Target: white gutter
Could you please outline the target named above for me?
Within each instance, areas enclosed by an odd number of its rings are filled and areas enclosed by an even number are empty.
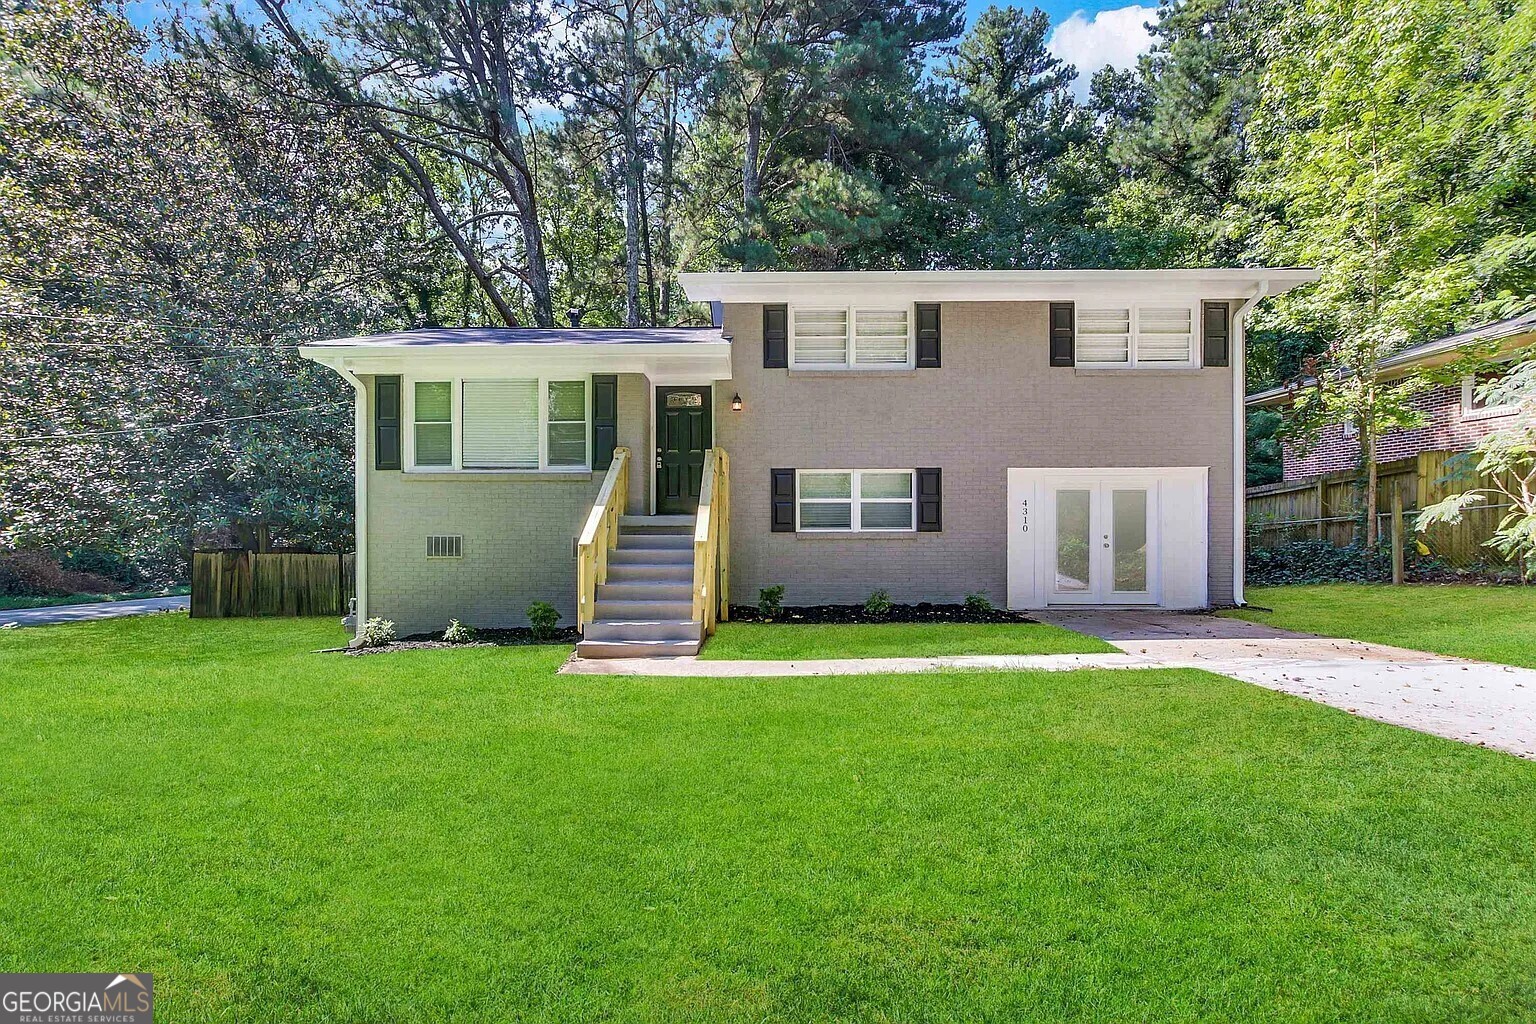
[[[367,620],[368,547],[367,542],[367,463],[368,451],[367,392],[363,381],[348,368],[334,363],[333,368],[351,384],[355,393],[354,423],[355,439],[354,477],[355,501],[355,525],[354,562],[356,606],[355,626],[359,631]]]
[[[1232,375],[1234,450],[1234,479],[1233,602],[1240,607],[1245,604],[1246,517],[1246,405],[1245,401],[1246,353],[1246,335],[1244,321],[1247,313],[1269,293],[1270,281],[1262,279],[1253,295],[1242,303],[1233,315],[1233,342]]]

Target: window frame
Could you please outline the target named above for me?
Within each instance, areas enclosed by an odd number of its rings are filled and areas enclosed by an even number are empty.
[[[409,437],[403,455],[408,456],[403,463],[406,469],[417,467],[417,447],[416,388],[420,383],[445,383],[449,384],[450,406],[448,423],[450,431],[450,461],[446,463],[421,464],[422,471],[445,471],[457,468],[457,454],[460,429],[459,390],[454,379],[434,376],[422,378],[410,378],[402,384],[403,422],[408,425]],[[442,421],[428,421],[433,425],[438,425]]]
[[[1516,414],[1520,410],[1518,405],[1485,406],[1481,408],[1475,406],[1475,389],[1478,383],[1476,376],[1470,374],[1461,378],[1460,387],[1461,400],[1460,405],[1460,418],[1464,421],[1477,421]],[[1503,363],[1500,375],[1507,375],[1511,369],[1509,365]]]
[[[553,373],[540,372],[520,376],[510,373],[465,375],[461,373],[402,375],[402,424],[408,435],[404,438],[402,467],[406,473],[511,474],[524,475],[590,473],[593,453],[592,422],[594,404],[591,373]],[[494,467],[465,467],[463,449],[463,387],[466,382],[521,380],[537,379],[539,456],[538,468]],[[548,461],[549,382],[584,381],[585,408],[585,463],[581,465],[550,465]],[[415,384],[447,381],[451,385],[452,459],[447,465],[420,465],[416,463]]]
[[[801,304],[789,303],[787,313],[787,369],[814,372],[899,372],[916,369],[916,328],[915,302],[903,305],[889,304]],[[840,364],[826,363],[800,363],[797,358],[797,314],[802,310],[809,312],[840,310],[845,314],[847,327],[844,361]],[[903,312],[906,319],[906,360],[899,363],[861,363],[856,361],[858,315],[860,311],[868,313],[885,312]]]
[[[1153,371],[1161,369],[1176,370],[1201,368],[1203,356],[1203,336],[1202,299],[1190,303],[1153,301],[1116,303],[1107,300],[1101,303],[1075,302],[1074,366],[1085,369],[1104,370],[1136,370]],[[1140,317],[1142,309],[1187,309],[1190,314],[1189,358],[1182,361],[1144,361],[1139,358],[1141,336]],[[1129,309],[1129,332],[1127,346],[1127,362],[1086,361],[1081,356],[1083,332],[1081,312],[1085,310],[1121,309]]]
[[[817,468],[795,470],[795,532],[836,535],[857,534],[897,534],[917,532],[917,488],[916,469],[887,468],[844,469],[840,468]],[[839,504],[845,501],[850,503],[850,524],[849,528],[821,527],[805,527],[802,522],[802,505],[808,502],[812,504]],[[879,498],[863,499],[862,494],[862,479],[864,474],[907,474],[909,478],[909,498]],[[911,508],[907,527],[863,527],[861,505],[867,500],[872,503],[898,504],[905,503]],[[835,498],[801,498],[801,480],[808,475],[845,475],[850,475],[850,495],[849,499]]]

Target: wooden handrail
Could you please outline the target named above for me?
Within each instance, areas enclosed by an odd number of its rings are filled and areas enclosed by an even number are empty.
[[[583,633],[586,624],[593,620],[597,587],[606,583],[609,557],[618,540],[619,520],[626,512],[629,483],[630,450],[620,445],[614,449],[613,459],[603,481],[578,541],[577,554],[578,581],[577,628]]]
[[[716,448],[706,451],[694,537],[693,618],[700,623],[704,637],[713,634],[718,620],[728,620],[729,459],[723,449]]]

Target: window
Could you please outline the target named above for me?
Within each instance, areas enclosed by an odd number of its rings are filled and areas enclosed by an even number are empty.
[[[589,383],[586,379],[552,380],[531,377],[510,379],[469,379],[414,383],[413,439],[414,468],[434,467],[485,470],[583,469],[589,465]]]
[[[414,430],[415,442],[414,463],[420,466],[452,466],[452,384],[448,381],[417,381],[414,386]]]
[[[803,531],[887,532],[915,530],[913,470],[876,470],[824,471],[818,470],[798,472],[797,528]]]
[[[1199,321],[1193,306],[1136,305],[1122,307],[1091,308],[1079,306],[1076,311],[1076,363],[1080,366],[1128,367],[1151,366],[1187,367],[1194,365],[1195,326]]]
[[[1497,404],[1489,405],[1486,397],[1478,393],[1488,386],[1501,380],[1507,375],[1507,371],[1491,372],[1463,378],[1462,387],[1461,415],[1463,419],[1475,420],[1511,414],[1517,411],[1518,404]]]
[[[907,367],[912,365],[911,317],[909,309],[849,308],[796,308],[791,310],[791,367],[803,369],[841,369]]]

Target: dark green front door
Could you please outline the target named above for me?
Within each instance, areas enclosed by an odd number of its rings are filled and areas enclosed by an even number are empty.
[[[701,487],[704,456],[712,441],[711,387],[707,386],[661,387],[656,388],[657,424],[656,510],[658,514],[686,514],[696,512]]]

